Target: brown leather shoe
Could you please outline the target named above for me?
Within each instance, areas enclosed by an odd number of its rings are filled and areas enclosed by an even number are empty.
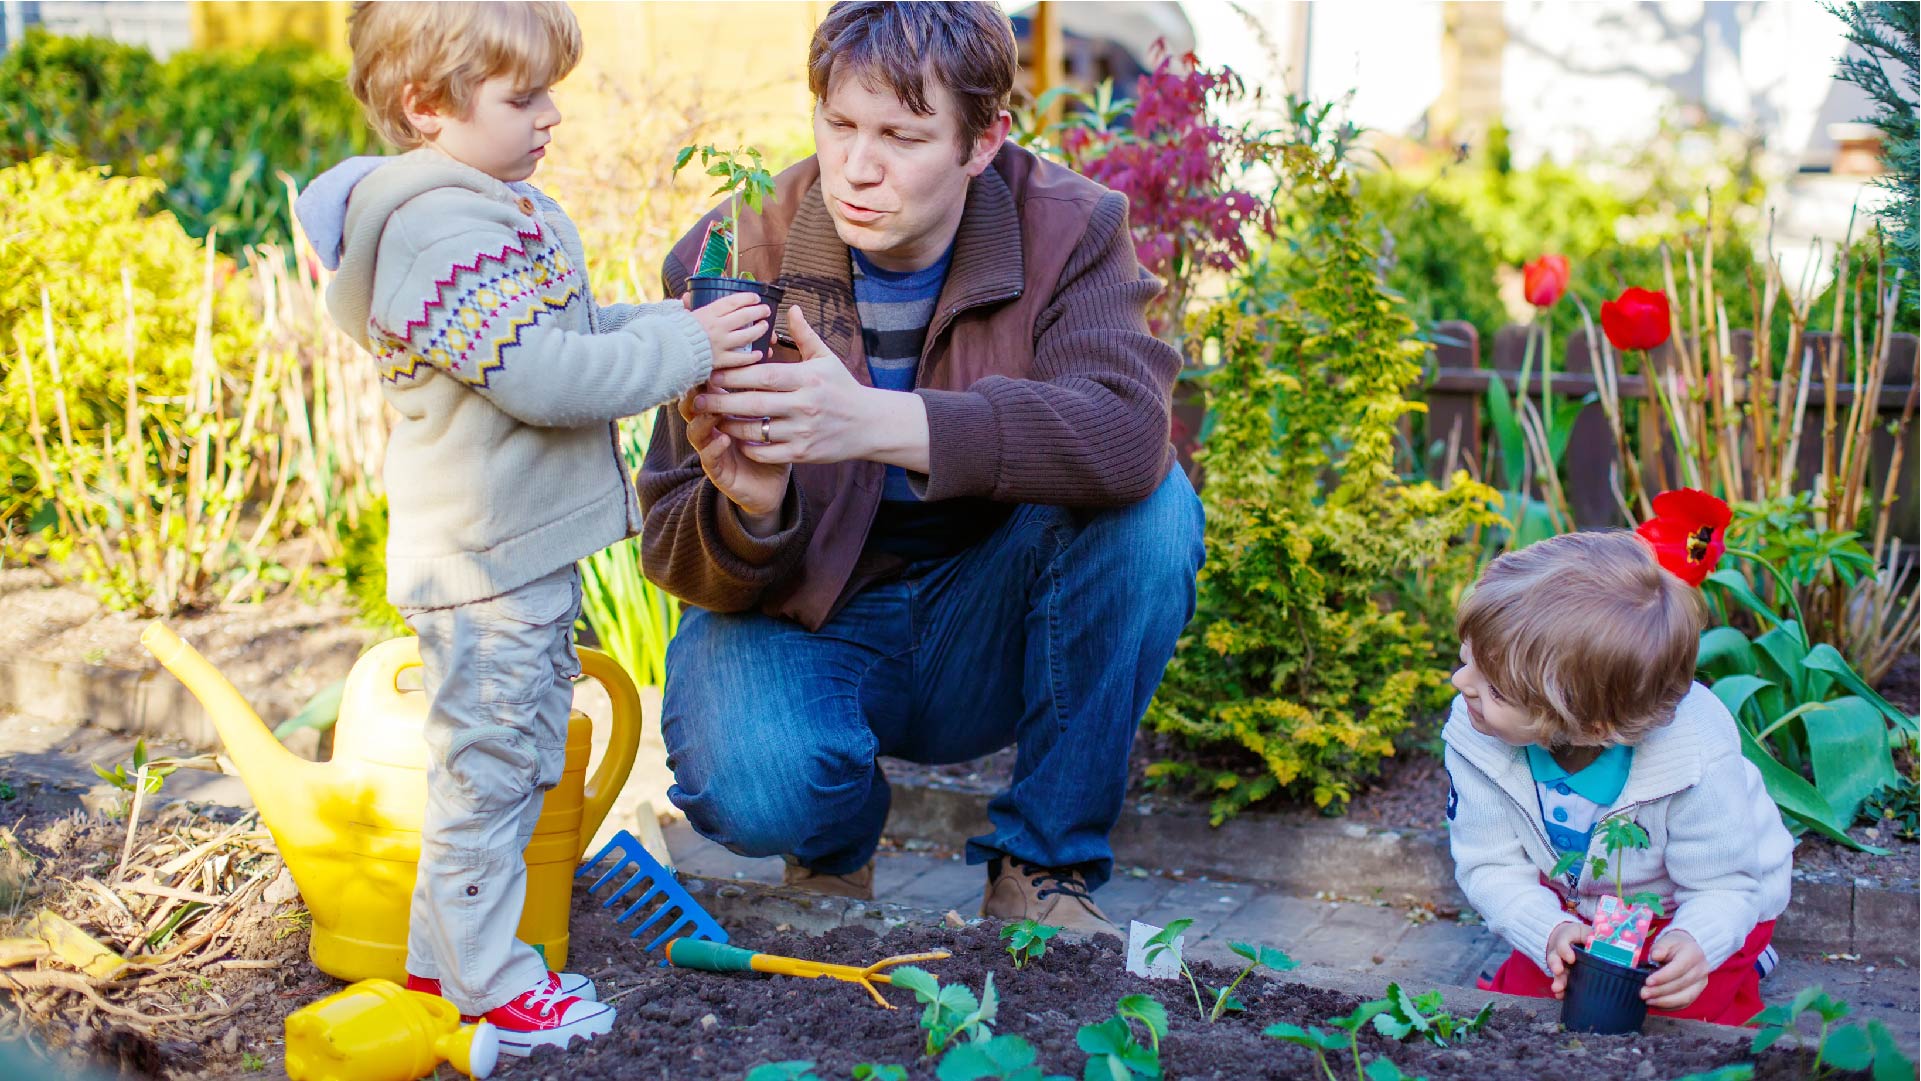
[[[783,869],[783,886],[816,893],[870,901],[874,899],[874,864],[871,860],[856,871],[841,875],[823,874],[797,864],[789,863]]]
[[[1092,900],[1082,874],[1071,870],[1047,868],[1021,863],[1011,857],[989,860],[988,879],[980,915],[1008,920],[1028,919],[1084,935],[1105,934],[1120,938],[1120,932]]]

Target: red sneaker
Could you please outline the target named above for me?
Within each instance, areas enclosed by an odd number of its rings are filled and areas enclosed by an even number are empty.
[[[589,978],[581,974],[548,972],[550,979],[558,980],[562,994],[580,998],[590,1002],[597,1002],[597,989]],[[404,987],[409,990],[439,996],[443,995],[439,980],[415,976],[409,973]]]
[[[557,980],[551,974],[547,980],[505,1004],[486,1013],[483,1018],[499,1030],[499,1049],[501,1053],[525,1057],[541,1046],[567,1047],[570,1040],[577,1037],[589,1039],[610,1032],[615,1018],[614,1007],[561,993]]]

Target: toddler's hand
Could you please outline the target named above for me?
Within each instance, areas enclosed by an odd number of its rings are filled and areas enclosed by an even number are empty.
[[[1587,926],[1577,921],[1570,920],[1557,925],[1551,932],[1548,942],[1547,957],[1549,972],[1552,978],[1552,993],[1557,1000],[1563,997],[1568,978],[1567,973],[1576,958],[1574,947],[1583,943],[1587,936]]]
[[[1677,1010],[1692,1004],[1706,987],[1711,973],[1703,950],[1686,931],[1669,929],[1656,940],[1649,957],[1661,967],[1647,979],[1640,995],[1651,1008]]]
[[[749,365],[763,358],[751,346],[765,333],[771,312],[756,295],[749,293],[736,293],[691,311],[693,315],[707,333],[713,354],[713,366],[716,370]]]

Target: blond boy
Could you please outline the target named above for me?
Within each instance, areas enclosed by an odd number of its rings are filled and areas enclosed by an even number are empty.
[[[1495,559],[1469,594],[1457,616],[1462,665],[1452,679],[1459,693],[1443,733],[1451,790],[1448,813],[1457,880],[1472,905],[1516,949],[1483,989],[1558,999],[1600,898],[1614,889],[1612,878],[1596,880],[1585,858],[1557,879],[1552,873],[1564,851],[1618,861],[1625,894],[1657,893],[1667,917],[1655,921],[1650,959],[1660,966],[1647,980],[1641,996],[1657,1013],[1742,1025],[1761,1009],[1758,981],[1772,965],[1771,927],[1788,902],[1793,844],[1756,768],[1743,757],[1735,720],[1711,691],[1692,680],[1704,611],[1697,591],[1659,565],[1651,548],[1632,532],[1586,532],[1556,537]],[[1648,849],[1609,854],[1596,839],[1597,826],[1615,815],[1640,825],[1651,839]]]
[[[431,704],[426,733],[432,761],[408,951],[409,987],[440,994],[501,1029],[501,1050],[516,1054],[610,1031],[615,1015],[583,977],[550,972],[537,951],[514,938],[526,892],[524,855],[546,791],[559,780],[577,658],[570,633],[580,610],[576,560],[637,533],[642,519],[611,423],[676,399],[718,368],[749,364],[769,311],[747,295],[690,312],[677,303],[598,306],[591,296],[578,232],[558,205],[529,184],[561,118],[549,91],[579,60],[580,29],[563,3],[356,3],[351,13],[352,89],[377,131],[406,154],[347,161],[316,181],[300,201],[299,214],[323,261],[339,269],[327,296],[331,317],[372,353],[396,418],[383,471],[390,504],[388,594],[418,635]]]

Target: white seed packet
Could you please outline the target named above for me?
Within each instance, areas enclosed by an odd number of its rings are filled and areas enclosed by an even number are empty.
[[[1175,938],[1172,950],[1161,952],[1151,965],[1145,959],[1147,941],[1163,929],[1137,921],[1130,921],[1126,963],[1126,969],[1129,974],[1152,979],[1167,979],[1179,977],[1185,939],[1185,935]]]

